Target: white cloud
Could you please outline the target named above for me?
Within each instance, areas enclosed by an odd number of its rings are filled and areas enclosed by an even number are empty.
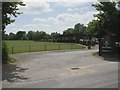
[[[55,12],[52,12],[53,16],[49,17],[48,16],[44,18],[37,18],[35,17],[32,22],[28,23],[30,24],[27,23],[23,26],[18,24],[18,26],[14,25],[14,24],[7,27],[11,27],[9,28],[11,29],[7,31],[9,33],[10,30],[13,32],[16,32],[20,30],[24,31],[28,31],[33,30],[33,31],[40,30],[38,31],[44,30],[48,33],[50,33],[54,31],[62,33],[63,31],[64,30],[65,30],[70,27],[74,27],[75,24],[79,23],[87,25],[88,22],[92,19],[93,19],[93,14],[97,12],[96,11],[92,11],[88,9],[90,8],[89,5],[85,3],[87,2],[56,2],[55,5],[56,5],[58,5],[66,8],[64,9],[70,12],[66,13],[57,13],[57,16],[54,15],[56,15]],[[26,2],[26,6],[24,7],[20,7],[20,10],[27,14],[39,14],[45,12],[50,12],[53,10],[50,7],[50,3],[44,2]],[[58,6],[54,7],[55,10],[58,10],[59,9]],[[84,6],[86,5],[88,5],[88,6]],[[80,8],[77,7],[80,6],[82,7],[78,7]],[[20,16],[19,20],[21,18]],[[53,5],[52,3],[51,5]],[[82,6],[80,5],[84,5]],[[57,7],[58,9],[56,9]],[[76,12],[73,12],[74,11]]]
[[[75,11],[79,11],[83,8],[68,8],[67,10],[68,12]]]
[[[47,22],[47,20],[43,18],[34,18],[33,21],[35,23],[43,23]]]
[[[84,13],[90,11],[90,8],[89,10],[91,3],[89,6],[77,8],[69,8],[65,11],[70,12],[72,12],[70,13],[75,12]],[[92,7],[90,7],[94,9],[93,10],[95,9]]]
[[[20,11],[24,12],[26,14],[39,14],[43,12],[51,12],[53,10],[49,7],[51,6],[46,2],[23,2],[27,5],[23,7],[24,6],[20,6]]]
[[[86,4],[86,2],[63,2],[65,3],[61,2],[57,2],[56,5],[58,6],[67,7],[71,7],[71,8],[80,6]]]
[[[94,19],[93,14],[99,13],[95,11],[90,11],[82,14],[75,13],[73,14],[68,13],[64,13],[60,14],[55,17],[41,18],[34,18],[32,22],[30,23],[32,24],[27,24],[23,26],[18,27],[14,27],[13,28],[14,24],[13,25],[11,31],[16,33],[16,32],[20,30],[25,31],[26,31],[26,32],[31,30],[35,31],[39,30],[37,31],[42,31],[40,30],[47,32],[47,33],[56,32],[62,33],[63,31],[64,30],[65,30],[70,27],[73,28],[75,24],[79,23],[87,25],[87,24],[90,20]],[[9,31],[6,32],[9,33]]]
[[[68,8],[67,11],[69,12],[75,10],[72,8]]]
[[[117,5],[115,6],[117,10],[119,10],[120,12],[120,5],[119,4],[115,4]]]
[[[22,1],[26,1],[26,2],[97,2],[97,0],[22,0]],[[103,0],[103,1],[105,1]],[[101,0],[102,1],[102,0]]]
[[[12,23],[7,26],[16,27],[18,26],[14,23]]]
[[[27,25],[25,25],[21,28],[24,30],[28,31],[32,30],[36,31],[37,30],[41,31],[42,30],[47,32],[48,33],[55,32],[53,31],[61,33],[64,31],[62,30],[65,30],[70,27],[74,27],[75,24],[79,23],[87,25],[88,22],[94,18],[93,15],[94,14],[98,12],[94,11],[90,11],[84,14],[80,14],[76,13],[75,14],[63,13],[55,17],[51,17],[44,19],[46,18],[34,18],[32,23]]]
[[[62,0],[64,1],[56,2],[55,1],[57,7],[58,6],[64,7],[73,8],[81,6],[85,6],[84,7],[86,6],[87,7],[89,3],[98,3],[98,0]]]

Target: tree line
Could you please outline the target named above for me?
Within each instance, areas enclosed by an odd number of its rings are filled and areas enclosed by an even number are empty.
[[[33,40],[42,41],[46,41],[53,40],[59,38],[60,35],[64,36],[65,35],[80,34],[86,34],[87,31],[87,27],[83,24],[78,23],[73,27],[75,28],[69,28],[66,30],[64,30],[62,34],[61,34],[57,32],[53,32],[50,34],[49,34],[44,31],[28,31],[26,34],[26,31],[19,31],[16,33],[14,33],[10,32],[9,34],[5,34],[4,36],[5,40]]]

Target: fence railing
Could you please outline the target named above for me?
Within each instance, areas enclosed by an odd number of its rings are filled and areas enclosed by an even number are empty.
[[[57,50],[61,50],[74,49],[80,49],[85,47],[80,45],[74,44],[65,45],[63,44],[59,44],[57,45],[35,45],[21,46],[13,46],[10,48],[9,49],[9,53],[12,54],[25,52],[29,52],[42,51],[46,51]]]

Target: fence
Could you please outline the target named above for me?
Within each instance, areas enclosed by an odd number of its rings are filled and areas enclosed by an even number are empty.
[[[58,45],[36,45],[22,46],[13,46],[10,48],[9,49],[9,53],[12,54],[25,52],[29,52],[42,51],[46,51],[57,50],[61,50],[74,49],[78,49],[85,48],[83,46],[75,44],[63,45],[65,44],[60,44]]]

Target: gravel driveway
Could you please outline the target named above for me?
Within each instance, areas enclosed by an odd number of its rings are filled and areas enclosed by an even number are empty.
[[[17,68],[12,72],[14,76],[15,76],[16,73],[16,77],[13,77],[9,78],[13,81],[11,83],[5,76],[3,82],[3,89],[4,87],[7,88],[109,88],[117,88],[118,86],[118,62],[106,61],[99,57],[93,56],[93,53],[99,51],[96,49],[92,50],[86,50],[68,51],[56,51],[36,52],[27,53],[15,54],[11,56],[15,58],[16,58],[19,63],[19,67],[15,67]]]

